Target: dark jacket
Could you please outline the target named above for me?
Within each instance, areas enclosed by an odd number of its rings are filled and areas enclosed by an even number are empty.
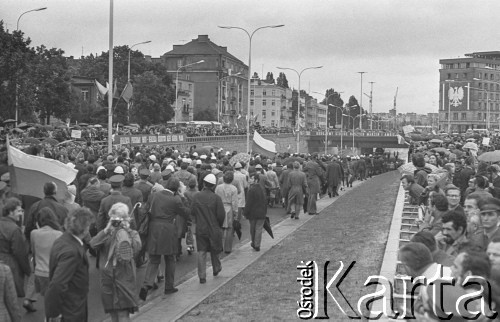
[[[147,181],[146,181],[141,180],[134,183],[134,188],[140,190],[143,196],[143,201],[147,201],[148,200],[152,190],[153,185]]]
[[[151,195],[150,200],[151,215],[149,225],[149,230],[147,238],[147,245],[148,253],[152,255],[176,255],[178,252],[178,247],[176,219],[178,215],[184,216],[184,209],[181,197],[168,190],[162,190]]]
[[[74,236],[66,232],[54,242],[50,255],[49,270],[49,276],[50,282],[45,295],[45,311],[47,317],[55,317],[62,315],[64,321],[84,322],[88,320],[87,301],[87,296],[89,289],[89,265],[87,256],[84,248]]]
[[[24,277],[25,275],[29,276],[31,272],[29,261],[26,241],[19,226],[11,218],[5,217],[0,217],[0,260],[10,267],[14,280],[18,297],[24,297]]]
[[[266,219],[267,209],[266,197],[263,190],[259,184],[252,184],[248,190],[247,201],[245,205],[244,214],[245,217],[250,220],[253,219]]]
[[[424,168],[417,168],[414,172],[414,178],[416,183],[423,187],[427,187],[428,184],[427,179],[428,173],[429,175],[432,171],[432,170],[426,167],[422,167]]]
[[[333,161],[327,165],[326,172],[326,176],[328,185],[332,187],[335,187],[340,185],[343,176],[342,173],[342,169],[340,165],[335,161]]]
[[[82,204],[85,207],[89,208],[96,217],[99,210],[101,201],[106,197],[105,193],[96,186],[92,185],[82,190],[81,194]]]
[[[122,195],[120,191],[112,191],[110,195],[102,199],[97,217],[96,226],[98,232],[104,229],[108,223],[109,217],[108,213],[112,206],[116,203],[121,202],[125,204],[129,207],[129,211],[131,211],[133,206],[132,206],[130,198],[126,196]],[[135,230],[135,222],[133,219],[131,222],[131,228]]]
[[[121,194],[128,197],[131,199],[132,208],[137,202],[143,202],[143,195],[141,191],[140,190],[133,187],[122,187]],[[131,208],[130,211],[132,210]]]
[[[210,251],[216,253],[222,252],[222,227],[225,217],[225,211],[221,197],[217,195],[211,190],[207,188],[202,188],[204,189],[193,196],[191,207],[191,215],[193,216],[196,223],[197,249],[203,251]]]
[[[53,211],[56,216],[61,227],[64,227],[65,220],[68,214],[68,210],[52,196],[45,196],[45,198],[35,203],[31,206],[25,219],[25,229],[24,233],[27,240],[29,240],[32,230],[36,229],[36,224],[38,216],[38,213],[42,208],[47,207]]]

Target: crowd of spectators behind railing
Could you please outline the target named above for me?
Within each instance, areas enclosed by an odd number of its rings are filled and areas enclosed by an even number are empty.
[[[4,139],[8,132],[11,138],[21,139],[34,138],[42,140],[46,138],[54,138],[60,142],[70,140],[72,130],[81,130],[81,138],[86,140],[105,141],[107,138],[107,128],[100,126],[83,126],[75,125],[68,128],[67,126],[44,126],[39,125],[21,129],[17,129],[13,127],[7,127],[0,132],[0,139]],[[220,128],[213,126],[204,126],[196,127],[192,126],[184,127],[178,126],[168,127],[164,125],[159,125],[155,126],[146,126],[142,127],[128,126],[113,127],[113,134],[124,135],[134,135],[147,134],[151,135],[164,134],[183,134],[187,137],[200,137],[221,136],[246,135],[246,128],[234,128],[224,127]],[[293,133],[291,129],[259,126],[251,126],[250,131],[252,134],[255,129],[261,134]]]
[[[459,297],[472,291],[478,291],[481,285],[486,292],[482,293],[481,300],[490,301],[488,305],[484,307],[478,320],[486,322],[491,309],[498,311],[500,298],[500,159],[494,151],[500,148],[500,139],[495,135],[482,135],[472,133],[459,135],[442,135],[442,141],[412,142],[408,159],[411,163],[404,166],[405,170],[401,179],[403,188],[408,191],[409,203],[419,206],[420,212],[419,218],[411,225],[419,230],[409,242],[400,248],[398,256],[410,277],[425,276],[434,276],[439,264],[443,266],[441,276],[454,278],[453,286],[444,289],[440,300],[432,303],[431,287],[422,288],[415,304],[415,316],[418,321],[435,321],[443,319],[444,312],[453,313],[456,321],[463,321],[470,318],[471,307],[479,308],[479,299],[465,311],[458,301]],[[482,281],[478,284],[468,285],[464,283],[470,275]]]

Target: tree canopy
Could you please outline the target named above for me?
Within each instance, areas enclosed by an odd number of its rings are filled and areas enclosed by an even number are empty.
[[[288,81],[285,74],[282,72],[281,71],[277,79],[276,80],[276,84],[284,88],[289,88]]]
[[[31,42],[30,38],[25,38],[22,31],[10,31],[5,29],[4,22],[0,20],[0,101],[1,119],[15,118],[16,100],[18,108],[20,121],[33,122],[50,122],[51,116],[65,121],[70,116],[72,121],[99,123],[107,123],[107,97],[101,97],[95,105],[81,100],[77,94],[79,92],[72,85],[72,76],[82,76],[94,79],[105,85],[108,78],[109,66],[107,51],[95,56],[91,54],[81,58],[65,57],[62,49],[48,48],[43,45],[35,48],[30,46]],[[175,97],[171,78],[167,73],[166,67],[159,63],[154,63],[146,59],[141,52],[132,50],[130,54],[130,80],[133,85],[134,91],[131,102],[130,123],[152,124],[170,120],[174,114],[172,107]],[[128,81],[129,46],[116,46],[114,50],[113,74],[117,87],[118,97],[123,90]],[[123,100],[114,99],[114,120],[123,123],[127,121],[128,115],[127,103]]]

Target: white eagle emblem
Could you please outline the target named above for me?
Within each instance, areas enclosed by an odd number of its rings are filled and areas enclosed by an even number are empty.
[[[457,107],[461,105],[461,100],[462,100],[464,96],[464,92],[462,87],[450,87],[448,94],[449,99],[452,106]]]

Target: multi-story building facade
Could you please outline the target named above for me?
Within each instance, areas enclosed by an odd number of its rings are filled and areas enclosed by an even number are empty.
[[[174,110],[178,111],[176,112],[174,117],[174,121],[180,122],[184,122],[193,121],[194,115],[194,111],[193,107],[195,104],[195,99],[194,95],[195,89],[195,82],[179,79],[177,86],[177,101],[174,102]]]
[[[193,100],[188,112],[195,118],[197,113],[206,110],[217,120],[223,121],[225,119],[233,122],[240,115],[246,114],[248,97],[247,92],[248,66],[227,51],[227,47],[220,46],[212,42],[207,35],[199,35],[197,38],[183,45],[174,45],[172,50],[166,53],[159,58],[153,60],[162,62],[174,79],[193,82]]]
[[[274,84],[270,84],[262,80],[256,75],[251,80],[251,86],[250,113],[262,126],[271,127],[292,127],[292,115],[291,111],[292,99],[292,90],[288,88],[284,88]]]
[[[464,132],[468,129],[483,128],[499,128],[500,122],[500,50],[491,52],[477,52],[466,54],[464,58],[441,59],[439,99],[439,129],[449,132]]]

